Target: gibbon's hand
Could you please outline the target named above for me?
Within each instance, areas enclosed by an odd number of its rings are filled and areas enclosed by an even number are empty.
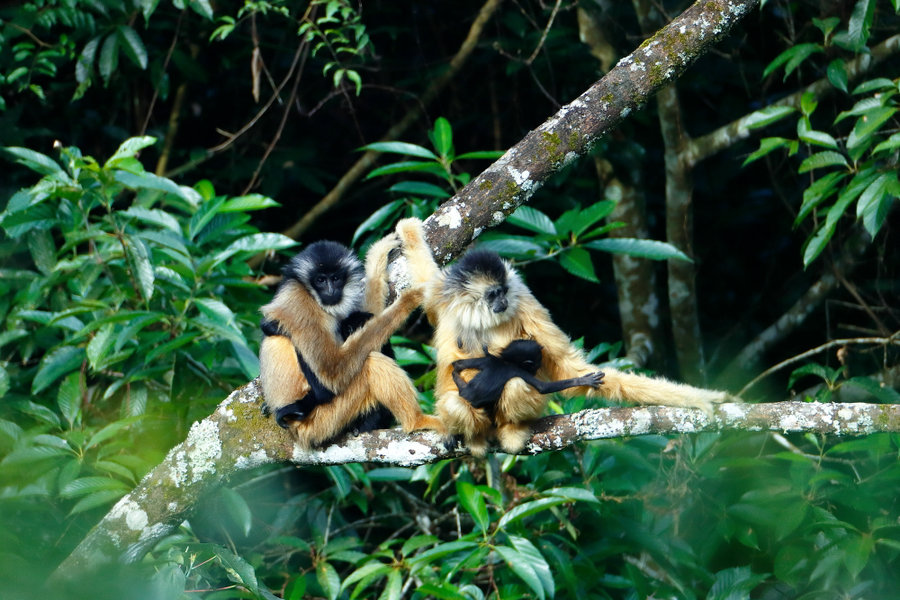
[[[599,387],[603,384],[603,379],[605,375],[602,371],[598,371],[578,378],[582,383],[580,385],[590,386],[590,387],[595,389]]]

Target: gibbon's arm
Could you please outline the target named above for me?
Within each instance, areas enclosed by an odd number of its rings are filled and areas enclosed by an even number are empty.
[[[392,233],[372,244],[367,252],[365,261],[366,283],[366,310],[374,315],[381,313],[386,307],[389,289],[387,269],[391,250],[401,247],[399,238],[396,234]]]
[[[436,323],[435,316],[440,291],[443,286],[443,274],[434,259],[431,250],[424,237],[424,231],[421,220],[414,218],[400,220],[395,229],[402,243],[404,255],[407,259],[413,287],[423,289],[425,293],[423,306],[431,323]]]
[[[354,377],[360,372],[369,354],[378,350],[421,302],[422,292],[417,290],[407,290],[386,310],[368,320],[364,325],[341,344],[336,339],[330,322],[316,301],[300,283],[291,281],[283,285],[271,303],[263,307],[263,314],[268,318],[277,320],[282,325],[301,354],[325,386],[336,393],[343,391]]]
[[[559,392],[569,388],[580,387],[587,386],[596,389],[603,383],[604,373],[599,371],[579,377],[561,380],[551,381],[541,381],[523,370],[518,376],[534,388],[541,394],[547,394]]]

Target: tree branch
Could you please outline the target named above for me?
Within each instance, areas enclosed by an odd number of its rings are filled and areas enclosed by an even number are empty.
[[[242,471],[273,463],[290,463],[301,466],[365,462],[411,467],[468,454],[464,448],[447,449],[439,435],[432,431],[404,434],[399,428],[346,437],[322,449],[307,450],[294,445],[288,433],[262,414],[262,396],[257,380],[231,393],[208,418],[193,424],[185,441],[172,449],[162,463],[149,473],[133,491],[120,500],[54,573],[57,580],[105,562],[138,560],[159,540],[186,518],[190,509],[202,495]],[[900,432],[900,405],[783,402],[766,404],[725,404],[717,406],[713,416],[699,410],[657,406],[590,409],[571,414],[546,417],[536,422],[531,440],[521,454],[536,454],[558,450],[585,441],[651,434],[678,434],[728,430],[799,432],[855,436],[881,432]]]

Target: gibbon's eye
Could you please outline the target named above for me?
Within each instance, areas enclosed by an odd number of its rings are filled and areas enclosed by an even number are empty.
[[[315,277],[314,282],[319,285],[324,284],[327,280],[326,276],[320,274]]]
[[[535,361],[530,360],[526,360],[521,364],[528,369],[533,369],[537,366],[536,365]]]

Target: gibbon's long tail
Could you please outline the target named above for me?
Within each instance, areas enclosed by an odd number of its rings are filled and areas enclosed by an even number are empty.
[[[711,414],[713,404],[727,401],[731,397],[725,392],[699,388],[667,380],[663,378],[655,378],[604,368],[605,377],[601,386],[592,392],[615,401],[623,401],[649,405],[663,405],[679,407],[699,408]]]

